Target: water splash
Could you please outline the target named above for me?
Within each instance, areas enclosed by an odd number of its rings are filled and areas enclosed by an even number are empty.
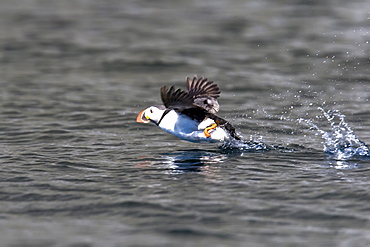
[[[228,153],[249,152],[253,152],[268,151],[275,150],[281,152],[287,153],[288,152],[293,152],[305,150],[305,148],[299,145],[294,144],[287,146],[272,144],[267,144],[262,141],[263,140],[258,141],[250,140],[249,141],[245,140],[238,140],[232,139],[220,144],[219,148]]]
[[[219,147],[224,150],[227,151],[234,151],[232,150],[241,151],[264,151],[271,150],[271,147],[270,147],[261,141],[258,141],[258,142],[250,140],[250,141],[245,140],[241,140],[231,139],[226,142],[222,143],[221,143]]]
[[[297,120],[306,124],[312,129],[317,130],[317,135],[320,135],[325,140],[322,142],[324,146],[323,151],[331,156],[329,158],[341,161],[349,160],[352,158],[370,158],[370,151],[366,144],[357,138],[352,129],[345,120],[345,115],[340,113],[338,110],[331,110],[325,111],[322,107],[317,108],[323,113],[323,116],[318,116],[318,118],[325,118],[332,128],[328,132],[322,129],[311,119],[305,119],[301,118]],[[252,137],[250,140],[236,140],[232,138],[226,142],[221,143],[219,147],[226,152],[233,151],[251,152],[260,151],[278,150],[282,152],[292,152],[305,150],[306,148],[296,145],[292,145],[295,147],[286,147],[279,145],[269,144],[271,145],[266,144],[261,140],[254,141]],[[293,119],[281,116],[279,120],[289,121],[293,121]]]
[[[317,131],[320,136],[324,139],[323,143],[324,147],[324,152],[333,156],[334,159],[341,160],[347,160],[351,158],[362,157],[370,157],[370,153],[369,149],[366,144],[357,138],[352,129],[345,120],[345,115],[340,113],[338,110],[331,110],[325,111],[322,107],[317,108],[322,111],[324,116],[327,120],[331,127],[330,132],[327,132],[318,127],[312,120],[302,119],[298,120],[305,123]]]

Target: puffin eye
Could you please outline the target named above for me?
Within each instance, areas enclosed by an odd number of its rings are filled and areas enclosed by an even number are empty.
[[[150,109],[150,113],[153,113],[153,111],[154,110]]]

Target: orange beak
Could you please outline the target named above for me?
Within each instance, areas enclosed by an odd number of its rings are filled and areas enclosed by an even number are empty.
[[[146,109],[143,110],[137,115],[136,122],[143,123],[148,123],[150,122],[146,117],[145,119],[144,113]]]

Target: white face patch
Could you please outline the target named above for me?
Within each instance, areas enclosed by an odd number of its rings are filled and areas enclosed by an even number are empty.
[[[155,122],[153,123],[158,123],[166,109],[162,110],[155,106],[150,106],[152,107],[147,108],[144,113],[145,118],[147,118],[149,120]]]

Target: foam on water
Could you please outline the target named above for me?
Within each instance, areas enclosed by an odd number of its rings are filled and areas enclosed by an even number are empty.
[[[338,110],[331,110],[325,111],[322,107],[317,108],[322,111],[323,115],[327,120],[332,128],[328,132],[323,130],[316,124],[310,119],[299,119],[299,121],[308,124],[311,128],[316,130],[320,136],[324,139],[323,143],[324,147],[324,152],[331,155],[334,159],[341,160],[346,160],[351,158],[362,157],[370,157],[370,153],[369,149],[366,144],[357,138],[352,129],[345,120],[345,115],[340,113]]]
[[[264,151],[271,150],[271,147],[270,147],[261,141],[260,142],[252,141],[240,140],[232,139],[231,139],[226,142],[220,144],[220,148],[224,150],[230,150],[249,151]]]

